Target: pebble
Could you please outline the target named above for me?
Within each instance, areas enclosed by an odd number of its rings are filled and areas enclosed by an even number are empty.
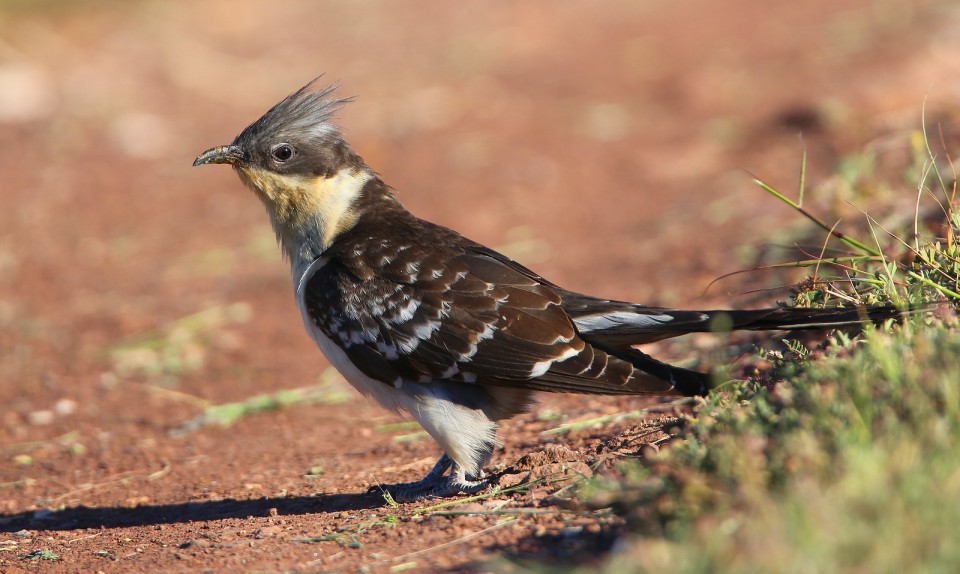
[[[37,425],[39,426],[52,424],[56,416],[55,412],[53,410],[45,409],[28,413],[27,418],[28,422],[33,425]]]
[[[200,538],[186,541],[177,546],[181,549],[194,548],[207,548],[211,546],[211,542],[208,540]]]
[[[278,534],[282,533],[282,527],[277,525],[259,528],[254,530],[252,534],[254,538],[258,539],[262,539],[268,537],[276,536]]]
[[[77,402],[73,400],[64,398],[57,401],[53,408],[54,414],[61,416],[67,416],[73,414],[76,410],[78,406]]]

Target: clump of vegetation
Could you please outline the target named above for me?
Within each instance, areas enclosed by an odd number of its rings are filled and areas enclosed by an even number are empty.
[[[109,350],[116,376],[123,378],[138,376],[159,382],[171,383],[184,373],[196,370],[203,366],[208,348],[220,338],[230,326],[247,322],[251,315],[250,305],[244,303],[234,303],[229,305],[215,306],[179,319],[163,329],[147,333]]]
[[[801,262],[815,271],[796,293],[794,305],[895,303],[905,308],[922,309],[900,324],[869,328],[857,338],[835,333],[821,360],[808,360],[810,354],[800,343],[790,341],[788,353],[772,355],[780,380],[770,385],[770,374],[728,384],[706,400],[670,447],[621,468],[619,475],[589,482],[583,489],[583,498],[598,507],[610,507],[626,518],[631,533],[607,565],[609,571],[732,572],[778,571],[951,572],[960,567],[960,546],[954,542],[960,504],[960,328],[955,311],[960,305],[960,213],[952,164],[938,161],[922,138],[926,149],[917,194],[935,202],[944,222],[941,237],[927,237],[917,222],[911,231],[886,232],[867,216],[872,241],[857,240],[828,226],[777,190],[758,182],[768,192],[790,204],[846,246],[848,253]]]
[[[891,334],[876,330],[865,335],[856,352],[811,363],[802,375],[780,382],[771,391],[748,381],[710,399],[690,423],[684,439],[651,460],[625,469],[625,476],[592,485],[588,491],[596,504],[612,505],[625,515],[639,534],[621,560],[644,564],[652,571],[669,566],[673,572],[761,571],[824,571],[854,568],[864,572],[953,570],[960,562],[960,547],[951,541],[960,507],[960,339],[956,320],[934,327],[909,323]]]

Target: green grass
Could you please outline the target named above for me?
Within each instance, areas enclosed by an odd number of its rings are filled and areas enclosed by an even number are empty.
[[[231,327],[249,321],[251,314],[250,305],[239,302],[226,305],[218,305],[178,319],[162,329],[146,333],[113,347],[109,352],[114,374],[122,378],[143,377],[153,381],[167,381],[174,380],[184,373],[197,370],[203,366],[209,347]]]
[[[197,398],[181,393],[177,394],[203,406],[203,412],[173,431],[173,435],[184,435],[206,426],[213,425],[228,427],[248,416],[260,412],[304,404],[336,404],[346,402],[352,399],[352,394],[341,386],[339,376],[334,369],[330,368],[321,375],[317,384],[299,388],[285,389],[274,392],[255,395],[239,401],[217,404],[211,404]]]
[[[626,519],[625,544],[606,562],[605,571],[693,573],[736,572],[954,572],[960,570],[957,522],[960,517],[960,327],[956,315],[960,269],[960,215],[952,166],[935,158],[924,138],[923,164],[912,171],[921,177],[913,193],[939,207],[947,225],[944,238],[925,237],[920,226],[908,221],[907,229],[889,233],[866,215],[868,235],[856,239],[827,224],[803,207],[803,178],[798,202],[758,180],[763,189],[818,225],[844,252],[832,258],[818,257],[795,265],[812,267],[813,273],[796,292],[792,303],[802,306],[844,305],[892,302],[912,309],[935,300],[938,308],[912,315],[901,325],[883,325],[856,338],[835,335],[824,356],[817,360],[798,342],[789,342],[787,354],[763,353],[774,361],[773,373],[727,384],[708,398],[669,447],[623,466],[616,475],[588,481],[580,494],[593,508],[611,508]]]
[[[56,561],[61,559],[54,551],[46,549],[36,549],[26,554],[24,558],[34,561]]]
[[[960,334],[955,321],[934,328],[915,320],[891,333],[870,332],[863,339],[855,352],[812,363],[804,373],[778,383],[772,391],[745,381],[726,394],[713,396],[688,427],[685,438],[650,461],[625,467],[623,476],[588,485],[586,493],[598,506],[611,505],[627,516],[636,534],[625,553],[610,563],[610,571],[621,571],[638,564],[651,572],[669,566],[671,572],[810,572],[833,571],[888,572],[954,572],[960,565],[960,545],[955,544],[956,522],[960,514]]]

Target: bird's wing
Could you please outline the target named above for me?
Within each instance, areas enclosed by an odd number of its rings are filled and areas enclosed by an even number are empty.
[[[368,376],[388,384],[401,385],[406,381],[427,382],[437,380],[522,387],[539,390],[593,393],[670,393],[672,383],[636,370],[632,364],[595,348],[580,337],[576,327],[564,309],[558,289],[516,264],[511,264],[465,242],[454,249],[410,243],[392,250],[371,245],[346,252],[357,256],[332,259],[304,283],[302,299],[310,318]]]
[[[515,261],[496,251],[479,244],[470,244],[471,250],[497,260],[502,264],[538,283],[552,288],[560,297],[560,304],[567,315],[574,324],[583,339],[602,348],[612,347],[619,350],[634,345],[648,343],[693,332],[724,330],[727,320],[726,312],[693,311],[641,305],[629,302],[605,299],[566,290],[552,283]]]

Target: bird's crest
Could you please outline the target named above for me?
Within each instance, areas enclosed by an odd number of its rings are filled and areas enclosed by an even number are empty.
[[[352,101],[353,97],[344,97],[340,98],[330,97],[340,86],[337,82],[317,90],[317,83],[321,75],[276,104],[254,123],[249,126],[237,137],[237,141],[250,136],[265,139],[282,139],[285,134],[293,134],[315,138],[324,138],[332,136],[339,136],[339,128],[330,122],[345,103]]]

